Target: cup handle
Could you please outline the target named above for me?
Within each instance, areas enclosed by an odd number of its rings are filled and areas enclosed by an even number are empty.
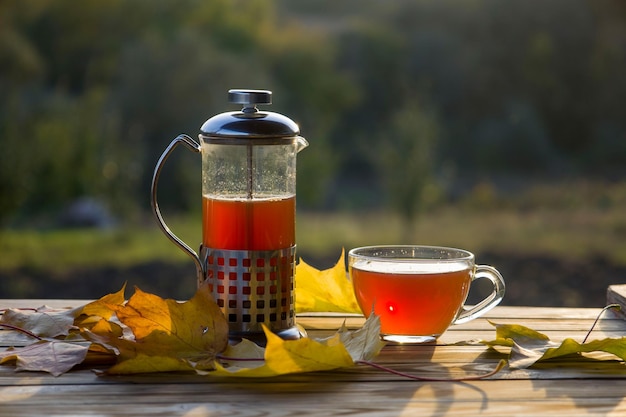
[[[478,279],[488,279],[493,285],[493,289],[492,293],[480,302],[467,310],[463,307],[453,324],[461,324],[472,320],[484,314],[500,303],[504,296],[505,290],[505,284],[502,275],[493,267],[485,265],[477,265],[472,278],[472,282]]]

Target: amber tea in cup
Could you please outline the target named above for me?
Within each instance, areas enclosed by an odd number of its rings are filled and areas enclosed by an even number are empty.
[[[475,265],[474,255],[466,250],[441,247],[400,245],[402,246],[374,246],[351,249],[348,256],[349,264],[349,271],[357,300],[366,317],[373,311],[380,316],[382,338],[388,341],[402,343],[422,343],[435,341],[450,325],[466,322],[478,317],[497,305],[502,300],[505,290],[505,284],[501,275],[495,268],[485,265]],[[493,285],[492,293],[476,305],[466,308],[464,304],[473,281],[484,278],[488,279]]]

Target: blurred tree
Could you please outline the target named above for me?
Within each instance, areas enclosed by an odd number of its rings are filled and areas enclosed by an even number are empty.
[[[14,98],[3,103],[5,118],[2,125],[8,130],[2,138],[12,161],[21,161],[19,169],[8,164],[14,173],[11,179],[19,193],[2,191],[2,199],[15,202],[23,222],[32,225],[33,214],[51,214],[66,202],[84,195],[106,198],[116,198],[110,192],[117,189],[117,179],[102,173],[106,166],[110,175],[112,166],[105,152],[108,138],[117,136],[115,117],[106,107],[108,94],[106,81],[110,80],[112,47],[107,42],[115,39],[121,41],[131,24],[123,18],[118,25],[114,21],[123,13],[117,5],[88,1],[77,7],[71,2],[27,1],[22,2],[12,1],[4,3],[19,41],[10,40],[0,54],[25,51],[30,59],[19,59],[12,64],[38,69],[34,71],[11,70],[11,65],[3,65],[3,74],[10,90],[8,95]],[[5,221],[12,211],[0,213],[0,221]],[[100,36],[108,32],[111,36]],[[33,75],[25,78],[24,73]],[[42,62],[36,66],[31,63]]]
[[[299,123],[302,133],[309,141],[311,145],[299,158],[298,167],[298,201],[307,207],[318,208],[326,204],[330,183],[335,180],[344,156],[339,149],[345,139],[332,136],[347,108],[358,100],[359,94],[353,81],[346,74],[336,71],[335,61],[339,52],[325,34],[321,35],[290,26],[275,35],[275,39],[268,40],[268,54],[263,58],[274,80],[271,84],[276,94],[274,110],[285,114]]]
[[[380,23],[355,20],[337,34],[338,53],[336,65],[340,71],[350,77],[356,89],[355,99],[344,112],[333,133],[335,151],[340,155],[342,163],[339,170],[338,179],[341,185],[335,199],[335,204],[353,206],[344,199],[355,199],[358,206],[352,208],[364,208],[362,203],[381,205],[381,176],[380,167],[371,157],[378,150],[379,140],[390,132],[391,119],[398,109],[402,108],[407,97],[419,94],[408,89],[407,77],[405,61],[407,53],[405,40],[391,28]],[[343,188],[350,188],[349,192],[344,193]],[[357,198],[353,197],[355,193],[362,194]]]
[[[15,9],[17,5],[2,1],[0,5],[0,95],[3,99],[0,103],[0,144],[2,148],[0,155],[0,226],[4,224],[9,216],[22,205],[28,194],[26,187],[29,168],[30,150],[28,133],[21,128],[28,123],[34,111],[31,100],[37,93],[37,87],[44,75],[45,63],[37,51],[21,31],[20,22],[20,11]],[[36,14],[36,6],[30,12]]]
[[[426,191],[434,183],[435,149],[438,138],[439,127],[436,116],[424,106],[420,105],[415,101],[407,104],[395,114],[387,131],[382,133],[378,145],[372,148],[370,155],[383,180],[385,192],[389,199],[391,208],[399,214],[405,224],[402,229],[404,233],[403,239],[406,243],[414,241],[413,230],[419,211],[423,209],[427,198]]]
[[[471,151],[465,156],[473,162],[472,170],[485,176],[490,173],[516,175],[535,175],[543,173],[557,173],[557,169],[561,166],[558,152],[550,141],[546,131],[534,108],[526,102],[517,101],[512,98],[510,102],[504,104],[500,112],[489,118],[485,118],[478,123],[473,131],[467,133],[467,137],[472,144]]]

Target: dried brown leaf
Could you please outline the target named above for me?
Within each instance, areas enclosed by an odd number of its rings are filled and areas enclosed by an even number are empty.
[[[0,323],[9,325],[26,330],[42,338],[52,338],[60,336],[67,336],[69,332],[74,326],[74,320],[77,315],[77,309],[56,309],[46,306],[38,307],[35,311],[30,310],[14,309],[6,309],[0,319]]]
[[[16,370],[33,371],[43,371],[58,376],[68,371],[76,365],[83,362],[88,352],[88,346],[84,344],[69,343],[60,341],[46,341],[42,340],[25,347],[0,352],[0,364],[12,361],[16,361]]]

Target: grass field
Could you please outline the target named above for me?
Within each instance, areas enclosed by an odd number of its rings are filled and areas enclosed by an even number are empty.
[[[481,210],[446,207],[422,215],[409,233],[397,217],[387,212],[358,213],[298,213],[298,248],[301,256],[319,259],[337,256],[342,248],[376,244],[413,243],[461,247],[477,253],[494,250],[527,253],[539,253],[570,259],[601,255],[616,263],[626,265],[626,213],[621,208],[592,210],[588,208],[568,210],[558,210],[549,208],[523,211],[509,208]],[[144,224],[140,226],[131,225],[113,230],[64,230],[41,232],[30,230],[6,231],[0,232],[0,269],[7,270],[24,266],[57,270],[77,267],[111,265],[126,266],[156,260],[167,262],[185,262],[189,258],[168,240],[155,225]],[[200,243],[200,218],[172,220],[170,227],[193,248]]]
[[[301,209],[297,214],[297,239],[300,255],[320,259],[336,256],[342,248],[376,244],[413,243],[462,247],[477,253],[491,250],[544,254],[570,259],[600,255],[616,263],[626,265],[626,183],[602,184],[584,183],[536,186],[521,193],[499,193],[487,185],[480,185],[463,199],[453,203],[435,206],[420,214],[413,226],[404,225],[394,213],[378,211],[308,212]],[[80,266],[94,266],[111,265],[126,266],[156,260],[167,262],[184,262],[189,258],[171,243],[160,230],[150,214],[141,224],[130,224],[109,230],[0,230],[0,271],[25,266],[58,270]],[[184,218],[165,218],[170,228],[194,249],[201,240],[201,218],[191,215]]]

